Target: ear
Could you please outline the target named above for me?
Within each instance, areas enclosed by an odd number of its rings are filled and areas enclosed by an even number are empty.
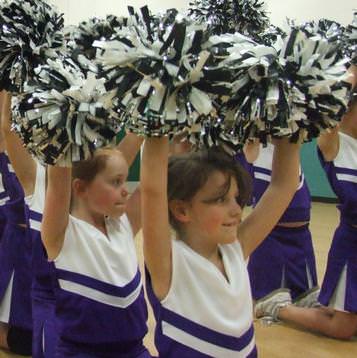
[[[190,219],[188,207],[188,203],[181,200],[173,200],[169,202],[169,209],[172,214],[175,218],[178,221],[182,223],[186,223],[190,221]]]
[[[86,186],[83,180],[77,178],[72,181],[72,190],[74,195],[77,196],[82,196],[85,194],[86,190]]]

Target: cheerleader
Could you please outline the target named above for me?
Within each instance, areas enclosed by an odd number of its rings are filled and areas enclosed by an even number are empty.
[[[2,181],[2,187],[4,190],[1,194],[1,204],[0,209],[6,218],[6,223],[0,247],[0,346],[15,353],[25,355],[31,355],[32,351],[32,328],[31,291],[31,242],[26,228],[24,194],[22,188],[5,151],[0,152],[0,169]]]
[[[258,301],[265,298],[276,290],[289,290],[292,298],[297,305],[312,306],[317,304],[318,293],[315,257],[309,226],[311,203],[310,193],[303,173],[300,167],[299,185],[292,200],[277,224],[262,243],[252,254],[249,259],[248,268],[251,283],[253,299]],[[246,160],[253,178],[253,207],[257,204],[267,188],[271,179],[273,151],[273,145],[269,143],[265,146],[256,141],[246,145],[244,149]]]
[[[352,66],[349,70],[352,74],[350,81],[354,87],[348,111],[342,119],[339,127],[320,136],[318,140],[318,152],[323,168],[332,187],[339,200],[340,222],[335,232],[329,253],[326,271],[318,300],[323,306],[319,308],[304,308],[289,304],[279,305],[279,294],[274,295],[256,305],[256,316],[264,316],[269,315],[281,320],[297,324],[309,330],[340,339],[350,339],[357,334],[357,219],[357,88],[357,66]]]
[[[56,348],[56,357],[136,357],[145,358],[150,356],[142,341],[147,331],[147,310],[134,242],[134,237],[141,226],[140,217],[139,191],[134,192],[130,197],[125,185],[128,172],[128,166],[134,159],[142,141],[134,135],[128,134],[119,145],[120,151],[116,148],[99,148],[90,159],[75,163],[72,168],[53,166],[48,166],[48,181],[41,233],[42,238],[49,260],[54,265],[53,278],[55,283],[56,311],[59,333],[59,341]]]

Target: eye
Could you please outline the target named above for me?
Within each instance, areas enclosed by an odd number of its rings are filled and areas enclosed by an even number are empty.
[[[227,199],[227,197],[226,196],[222,196],[218,198],[215,200],[215,202],[220,203],[224,203]]]
[[[121,179],[117,178],[118,179],[114,179],[113,182],[114,185],[117,186],[121,185],[122,182]]]

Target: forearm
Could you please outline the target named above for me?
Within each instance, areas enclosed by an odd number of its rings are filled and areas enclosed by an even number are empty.
[[[138,153],[143,142],[143,137],[140,137],[135,134],[131,133],[127,133],[125,137],[120,142],[117,147],[123,154],[127,162],[129,167],[131,166],[135,159]]]
[[[334,160],[338,153],[339,147],[339,139],[338,132],[339,128],[338,126],[332,129],[329,129],[320,134],[320,135],[317,140],[317,145],[321,152],[325,160],[329,162]]]
[[[151,276],[155,293],[159,299],[165,297],[169,289],[171,278],[171,243],[168,213],[167,188],[167,174],[168,152],[169,146],[167,138],[149,138],[145,141],[141,164],[141,195],[142,217],[145,262]]]
[[[272,174],[270,186],[272,188],[277,188],[277,190],[283,191],[293,196],[298,186],[299,180],[300,154],[300,143],[291,143],[288,138],[283,138],[275,142],[274,154],[272,164]]]
[[[350,78],[349,76],[348,80],[351,84],[352,88],[354,88],[357,84],[357,66],[353,64],[349,67],[348,72],[350,74]]]
[[[167,172],[168,160],[169,142],[167,137],[161,138],[147,138],[145,141],[141,164],[141,191],[149,191],[162,192],[163,188],[167,188]]]
[[[22,141],[16,133],[11,128],[11,95],[3,90],[0,95],[1,101],[1,130],[4,142],[4,146],[7,151],[10,161],[21,184],[24,190],[26,196],[33,193],[36,176],[36,164],[32,157],[25,148]]]

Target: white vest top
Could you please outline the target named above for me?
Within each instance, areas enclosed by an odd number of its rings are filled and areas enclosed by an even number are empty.
[[[87,276],[105,284],[111,285],[115,287],[124,287],[134,280],[138,273],[138,263],[131,225],[125,213],[118,219],[106,218],[106,225],[108,237],[92,225],[75,217],[70,215],[68,225],[66,230],[64,243],[60,253],[54,261],[57,270],[64,270],[73,273]],[[142,286],[141,282],[125,297],[119,297],[103,292],[98,286],[98,289],[67,280],[60,279],[59,284],[62,289],[91,299],[111,306],[125,308],[135,301],[141,292]]]
[[[205,258],[194,251],[182,241],[173,239],[172,256],[172,278],[171,285],[168,295],[160,302],[163,307],[189,320],[194,323],[225,335],[239,338],[252,329],[253,319],[253,312],[250,283],[246,266],[240,242],[219,246],[228,281],[215,265]],[[184,331],[174,325],[163,320],[162,325],[163,334],[185,345],[205,354],[216,357],[246,357],[255,347],[255,339],[253,334],[251,340],[237,355],[237,351],[207,342],[194,336],[189,330]]]

